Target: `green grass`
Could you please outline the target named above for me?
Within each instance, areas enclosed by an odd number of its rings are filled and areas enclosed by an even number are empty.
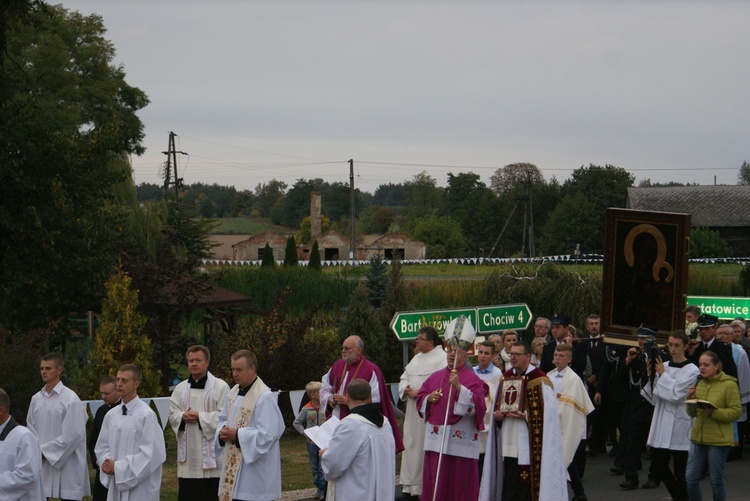
[[[238,217],[240,218],[224,218],[216,219],[217,226],[212,232],[216,234],[258,234],[268,230],[273,230],[283,232],[294,232],[298,229],[292,229],[272,224],[266,220]]]

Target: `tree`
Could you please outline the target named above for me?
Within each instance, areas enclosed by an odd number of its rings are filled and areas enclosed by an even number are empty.
[[[116,186],[130,179],[130,167],[120,154],[142,154],[143,125],[135,113],[149,102],[141,90],[126,84],[123,67],[111,65],[115,47],[103,37],[105,30],[100,16],[83,16],[59,6],[15,1],[0,8],[4,29],[1,35],[5,50],[1,51],[0,132],[0,231],[3,237],[0,253],[0,323],[16,332],[47,326],[70,312],[90,309],[99,301],[105,280],[114,264],[117,251],[114,246],[125,214],[113,207]],[[22,11],[30,5],[34,6],[26,16],[5,16]]]
[[[407,214],[412,218],[421,217],[433,214],[437,214],[443,202],[443,190],[437,186],[436,180],[425,171],[415,175],[411,181],[404,183],[404,194],[407,206]]]
[[[427,257],[435,259],[444,258],[463,257],[465,239],[457,222],[449,217],[440,217],[433,215],[425,217],[416,219],[413,223],[411,234],[415,238],[423,242],[427,245]]]
[[[308,267],[314,270],[320,271],[322,270],[321,257],[317,240],[316,239],[313,243],[310,255]]]
[[[386,335],[379,322],[375,310],[370,303],[368,290],[366,284],[360,284],[355,289],[351,296],[349,307],[345,320],[339,329],[339,335],[342,340],[351,335],[359,335],[363,340],[367,357],[382,367],[387,357],[385,353]]]
[[[283,267],[296,267],[298,264],[297,245],[294,236],[289,236],[286,244],[284,260]]]
[[[750,185],[750,165],[747,161],[743,161],[742,165],[741,165],[738,177],[738,184],[741,185],[746,185],[744,186]]]
[[[693,227],[690,232],[690,258],[697,258],[722,257],[732,257],[732,250],[730,246],[726,241],[722,239],[718,231],[711,230],[705,227]]]
[[[374,203],[382,207],[393,206],[402,206],[405,204],[404,185],[402,184],[387,183],[379,185],[373,196],[373,203]]]
[[[621,168],[610,165],[598,166],[592,164],[575,170],[569,179],[564,182],[560,191],[562,199],[550,216],[545,225],[543,248],[547,253],[572,253],[577,243],[581,243],[581,252],[586,253],[599,253],[603,252],[605,209],[609,207],[625,207],[628,188],[633,186],[634,176]]]
[[[599,166],[591,164],[587,167],[583,166],[573,172],[570,178],[563,183],[561,190],[562,197],[578,194],[583,195],[597,207],[603,209],[610,207],[624,208],[627,200],[627,189],[633,186],[635,175],[628,173],[625,169],[611,165]],[[602,209],[601,218],[602,224],[604,219],[604,212]]]
[[[269,243],[270,242],[266,242],[262,258],[261,267],[264,268],[275,268],[276,264],[274,256],[273,251]]]
[[[379,254],[370,259],[370,266],[367,272],[367,279],[368,295],[370,303],[375,309],[380,308],[386,297],[386,292],[389,280],[388,273],[388,266],[383,260],[381,255]]]
[[[360,221],[364,233],[386,233],[397,220],[397,214],[392,210],[386,207],[381,207],[373,206],[366,212],[362,213]]]
[[[494,193],[499,195],[513,189],[520,184],[529,182],[537,184],[544,184],[544,177],[539,169],[535,164],[527,163],[513,163],[497,169],[490,179],[490,186]]]
[[[299,241],[304,244],[309,243],[312,237],[311,228],[311,217],[307,216],[301,221],[300,226],[300,231],[298,234]],[[321,214],[321,233],[324,234],[331,228],[331,220],[326,216]]]
[[[267,183],[258,184],[255,189],[255,196],[254,207],[260,217],[270,217],[272,209],[277,202],[283,198],[284,192],[288,185],[282,181],[273,179]]]
[[[159,376],[152,363],[153,353],[151,341],[144,331],[147,319],[139,310],[138,291],[132,289],[132,278],[119,267],[105,284],[106,295],[102,305],[102,311],[91,356],[91,364],[87,369],[89,398],[98,398],[97,384],[102,374],[116,374],[118,368],[123,364],[130,363],[138,365],[143,370],[143,379],[139,387],[139,394],[144,397],[160,395]]]
[[[564,198],[551,213],[543,229],[544,238],[542,249],[545,254],[573,254],[577,244],[580,244],[582,253],[601,253],[603,249],[603,225],[597,224],[602,210],[597,207],[582,194],[578,193]]]

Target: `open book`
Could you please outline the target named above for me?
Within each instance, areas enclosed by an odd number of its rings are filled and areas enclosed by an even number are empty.
[[[710,402],[705,400],[695,399],[689,399],[685,402],[690,408],[705,409],[718,409],[714,404]]]
[[[337,417],[332,416],[326,420],[324,424],[320,426],[314,426],[304,430],[307,437],[321,449],[327,449],[335,429],[341,421]]]

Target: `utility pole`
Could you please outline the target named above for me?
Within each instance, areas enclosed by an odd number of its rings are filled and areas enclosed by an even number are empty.
[[[354,179],[354,166],[353,159],[349,159],[350,173],[350,259],[353,263],[356,257],[356,240],[355,223],[356,225],[355,216],[355,202]]]
[[[176,134],[170,130],[169,134],[168,145],[168,151],[163,152],[163,154],[167,155],[167,161],[165,169],[165,180],[164,184],[165,194],[165,198],[168,197],[170,185],[174,184],[174,192],[175,202],[179,202],[179,189],[182,185],[183,179],[178,177],[178,170],[176,153],[179,153],[183,155],[187,155],[187,153],[180,151],[176,151],[175,144],[175,140]],[[174,181],[171,180],[172,172],[172,167],[174,170]]]

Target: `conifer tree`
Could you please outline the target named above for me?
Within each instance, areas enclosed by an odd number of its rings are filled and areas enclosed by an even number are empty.
[[[294,236],[290,236],[287,241],[286,248],[285,247],[284,266],[287,267],[296,267],[298,264],[297,247],[296,242]]]
[[[118,367],[128,363],[138,365],[144,374],[138,390],[139,396],[157,396],[160,390],[159,375],[152,365],[153,351],[150,339],[143,331],[147,318],[138,311],[139,302],[137,290],[131,289],[132,278],[119,267],[105,284],[106,295],[102,303],[102,311],[93,349],[91,350],[90,378],[92,383],[91,388],[98,388],[98,379],[104,375],[116,375]],[[96,391],[92,396],[97,398]]]
[[[322,269],[321,258],[318,243],[315,239],[311,250],[309,264],[309,268],[319,271],[323,270]]]
[[[275,260],[274,258],[273,251],[269,243],[270,242],[266,242],[262,258],[261,265],[262,268],[266,267],[275,268],[276,266]]]

